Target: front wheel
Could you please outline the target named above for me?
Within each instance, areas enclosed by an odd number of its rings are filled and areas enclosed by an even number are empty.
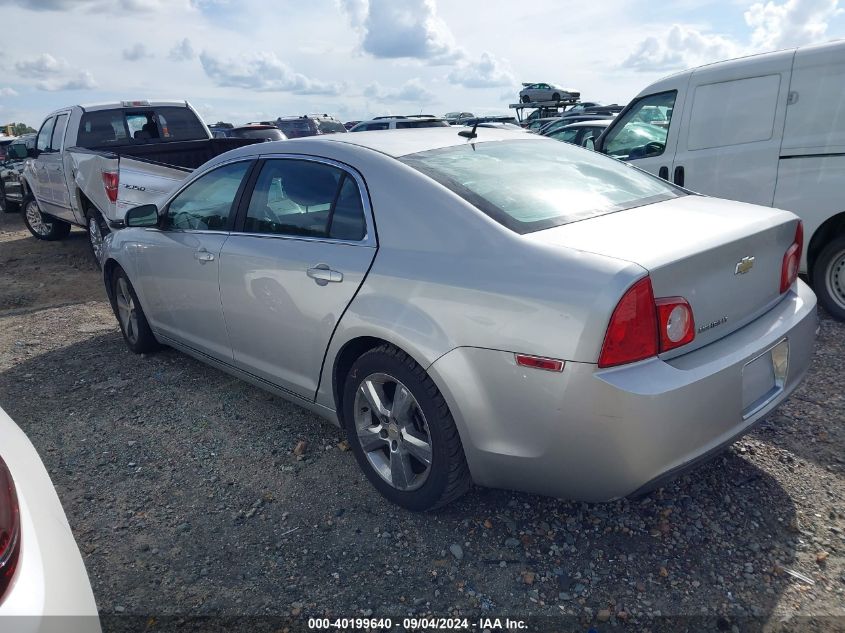
[[[529,103],[531,100],[529,96],[528,95],[524,95],[521,100],[522,100],[523,103]]]
[[[374,487],[391,502],[414,511],[430,510],[447,504],[466,492],[470,485],[470,475],[456,426],[445,400],[427,373],[404,352],[391,345],[383,345],[364,354],[352,365],[344,387],[343,412],[348,438],[360,466]]]
[[[832,240],[820,252],[813,266],[812,275],[813,288],[822,306],[836,319],[840,321],[845,321],[845,234]]]
[[[69,234],[71,227],[69,223],[53,218],[49,218],[41,213],[35,198],[29,198],[24,203],[24,222],[27,228],[33,236],[39,239],[49,241],[61,240]]]
[[[111,231],[99,212],[93,209],[89,209],[86,214],[87,222],[87,230],[89,241],[90,252],[94,261],[98,268],[102,268],[102,257],[104,244],[103,244],[105,236]]]
[[[116,268],[111,280],[112,284],[113,309],[118,321],[125,341],[130,350],[137,354],[152,352],[160,347],[152,332],[134,289],[125,272],[120,268]]]
[[[554,94],[553,92],[552,99],[554,101],[560,101],[561,99],[560,94],[556,92]]]

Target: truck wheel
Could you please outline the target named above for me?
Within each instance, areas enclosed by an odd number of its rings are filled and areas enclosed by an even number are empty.
[[[133,287],[126,274],[120,267],[116,267],[110,281],[112,285],[112,306],[125,341],[130,350],[136,354],[147,353],[157,350],[160,346],[152,332]]]
[[[470,474],[454,420],[443,397],[425,370],[404,352],[394,346],[386,344],[365,353],[354,362],[344,384],[343,413],[348,439],[359,465],[375,488],[391,502],[416,511],[430,510],[449,503],[466,492],[470,486]]]
[[[90,251],[94,261],[98,268],[102,268],[103,242],[104,238],[110,231],[102,216],[97,210],[89,208],[86,213],[87,223],[87,229]]]
[[[45,216],[41,213],[35,198],[30,198],[24,201],[24,223],[33,236],[39,239],[49,241],[54,241],[62,239],[69,234],[71,227],[69,223],[50,217]]]
[[[830,241],[819,254],[812,269],[812,284],[821,305],[836,319],[840,321],[845,321],[845,234]]]

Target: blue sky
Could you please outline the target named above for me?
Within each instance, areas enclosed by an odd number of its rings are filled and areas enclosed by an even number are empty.
[[[4,44],[0,52],[0,123],[23,120],[36,128],[48,111],[71,104],[143,98],[182,98],[190,100],[210,123],[222,119],[237,123],[303,112],[329,112],[346,121],[380,114],[468,110],[480,113],[505,113],[523,81],[548,81],[580,91],[585,99],[624,103],[654,79],[680,69],[734,56],[845,37],[845,0],[771,0],[767,2],[690,0],[585,2],[489,0],[313,0],[306,2],[251,0],[0,0]]]

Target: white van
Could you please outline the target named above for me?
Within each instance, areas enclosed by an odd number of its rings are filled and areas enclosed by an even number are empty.
[[[807,273],[821,303],[836,319],[845,320],[845,40],[826,44],[763,54],[702,66],[667,77],[647,87],[621,112],[596,143],[596,150],[626,161],[684,187],[703,194],[786,209],[798,214],[804,222],[804,253],[800,267]]]

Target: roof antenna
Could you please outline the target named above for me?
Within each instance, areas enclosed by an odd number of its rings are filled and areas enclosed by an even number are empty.
[[[477,137],[476,129],[479,124],[479,120],[477,119],[473,126],[471,131],[463,130],[458,132],[458,136],[464,137],[470,140]]]

